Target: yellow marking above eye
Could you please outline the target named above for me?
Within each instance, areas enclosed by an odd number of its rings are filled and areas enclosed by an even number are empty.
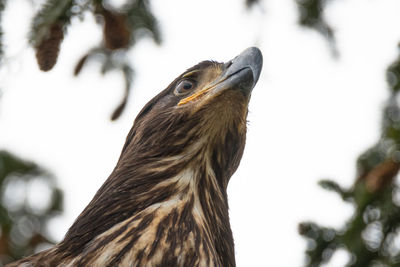
[[[195,70],[191,71],[183,75],[182,78],[186,78],[193,75],[194,74],[200,71],[198,70]]]

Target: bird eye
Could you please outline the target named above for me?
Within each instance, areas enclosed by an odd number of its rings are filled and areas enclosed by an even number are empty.
[[[178,95],[185,94],[191,91],[195,86],[195,82],[190,80],[182,80],[184,81],[180,81],[176,87],[175,92]]]

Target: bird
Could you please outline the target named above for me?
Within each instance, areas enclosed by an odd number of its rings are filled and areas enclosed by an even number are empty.
[[[128,135],[117,163],[111,174],[70,228],[62,241],[49,249],[7,265],[8,267],[21,266],[203,266],[227,267],[235,266],[234,242],[229,220],[227,188],[229,180],[239,166],[245,148],[248,107],[252,91],[260,76],[263,60],[261,51],[254,46],[246,49],[233,59],[226,62],[204,61],[190,68],[180,75],[165,89],[148,102],[138,114]]]

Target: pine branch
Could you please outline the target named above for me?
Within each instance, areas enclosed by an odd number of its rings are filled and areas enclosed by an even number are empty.
[[[33,19],[31,27],[31,32],[29,38],[30,42],[35,49],[38,63],[41,70],[46,71],[51,70],[56,63],[61,43],[64,37],[67,28],[71,21],[72,17],[80,15],[88,6],[86,2],[81,0],[79,4],[76,4],[74,0],[47,0],[47,1]]]
[[[331,47],[332,55],[337,56],[338,54],[334,33],[334,32],[330,25],[325,21],[324,16],[324,11],[326,6],[327,0],[295,0],[299,11],[299,19],[298,23],[302,26],[314,29],[326,38]]]
[[[250,8],[256,4],[259,3],[260,0],[245,0],[246,7],[249,8]]]
[[[127,102],[129,98],[130,91],[134,73],[133,69],[127,64],[121,65],[121,69],[124,77],[125,84],[125,88],[124,95],[120,103],[117,107],[112,114],[111,119],[111,120],[115,120],[119,118],[126,106]]]
[[[337,233],[334,240],[335,246],[344,248],[351,254],[352,259],[347,266],[357,267],[372,266],[400,266],[400,247],[396,241],[400,237],[400,189],[395,181],[400,169],[400,108],[397,100],[400,86],[400,50],[399,56],[389,67],[387,71],[387,78],[390,91],[390,96],[383,111],[382,130],[381,137],[378,142],[359,157],[357,163],[357,175],[355,184],[348,191],[331,181],[324,181],[320,183],[324,188],[335,191],[341,195],[344,200],[351,199],[355,207],[354,215],[338,230],[332,229]],[[312,223],[303,224],[301,234],[307,238],[309,248],[306,253],[308,259],[307,266],[318,266],[322,263],[328,261],[324,254],[330,255],[331,251],[326,252],[329,244],[318,235],[324,228]],[[308,232],[304,230],[304,225],[308,226]]]
[[[157,21],[151,11],[148,0],[130,0],[124,8],[126,11],[128,22],[133,32],[140,33],[139,31],[144,30],[148,32],[156,43],[159,44],[161,43],[161,35],[159,30]],[[144,35],[133,35],[133,41],[136,41],[136,38],[140,38]]]
[[[5,151],[0,151],[0,197],[2,200],[0,203],[0,266],[35,252],[42,244],[54,243],[52,239],[48,234],[47,227],[50,220],[59,214],[62,208],[62,192],[55,184],[54,177],[41,167],[32,162],[21,159],[10,153]],[[40,208],[32,206],[26,196],[35,182],[39,181],[48,188],[51,193],[49,200]],[[17,199],[9,197],[10,187],[12,192],[25,192],[24,199]]]
[[[318,184],[323,188],[327,190],[335,192],[340,195],[340,196],[343,200],[348,201],[350,200],[351,196],[350,192],[341,187],[339,184],[334,181],[330,180],[320,180]]]
[[[83,68],[89,60],[95,60],[100,62],[101,66],[101,73],[103,75],[112,70],[117,70],[121,72],[125,83],[124,94],[120,102],[114,110],[111,116],[111,120],[115,120],[119,118],[125,108],[128,101],[132,85],[134,75],[134,71],[128,62],[125,61],[124,50],[115,53],[108,49],[104,47],[97,47],[92,49],[79,60],[75,67],[74,72],[75,76],[79,75]]]
[[[0,64],[1,64],[3,55],[4,55],[3,45],[2,38],[3,40],[3,35],[2,26],[0,23]],[[0,22],[2,21],[2,14],[4,10],[5,6],[5,1],[7,0],[0,0]]]
[[[313,267],[329,261],[334,252],[338,247],[338,237],[339,233],[335,230],[331,228],[322,228],[316,224],[309,222],[299,224],[298,233],[303,236],[309,240],[307,249],[306,253],[307,257],[306,261],[308,266]]]
[[[58,24],[65,26],[70,23],[71,18],[72,14],[71,9],[74,3],[74,0],[47,0],[47,1],[33,19],[31,28],[30,41],[35,48],[42,43],[43,39],[47,38],[50,33],[50,30],[53,25]]]
[[[151,11],[149,4],[147,0],[130,0],[120,9],[116,9],[110,6],[107,1],[99,0],[92,0],[93,12],[102,19],[103,27],[103,40],[102,44],[86,53],[77,63],[73,74],[78,75],[89,60],[98,60],[101,64],[101,73],[104,74],[111,70],[119,70],[123,75],[125,83],[125,88],[124,95],[121,101],[114,110],[111,116],[111,120],[115,120],[120,117],[127,104],[132,85],[134,71],[130,64],[125,61],[125,57],[121,56],[125,54],[130,48],[134,46],[139,39],[145,37],[146,33],[151,36],[153,40],[157,43],[161,42],[160,34],[157,22]]]

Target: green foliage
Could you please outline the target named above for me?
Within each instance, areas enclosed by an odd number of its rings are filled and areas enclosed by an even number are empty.
[[[314,29],[325,37],[328,41],[331,46],[332,51],[333,55],[337,56],[338,52],[336,47],[333,29],[329,25],[324,18],[324,11],[326,7],[327,0],[295,0],[299,11],[299,24],[302,26]]]
[[[0,151],[0,240],[0,265],[13,261],[22,257],[33,253],[37,250],[53,243],[46,229],[49,220],[56,216],[61,212],[62,206],[62,191],[55,184],[52,176],[32,162],[25,161],[5,151]],[[44,201],[38,202],[36,198],[38,193]]]
[[[400,79],[399,81],[400,73],[400,59],[396,59],[388,68],[387,73],[387,81],[392,92],[393,93],[398,92],[400,88]]]
[[[308,266],[317,266],[320,264],[325,262],[330,259],[334,251],[337,249],[338,245],[337,239],[338,233],[335,229],[330,228],[326,228],[320,227],[314,223],[301,223],[299,226],[299,233],[309,239],[307,253],[309,259]]]
[[[58,24],[65,28],[66,26],[70,24],[71,18],[74,14],[72,11],[72,7],[74,6],[74,0],[47,0],[47,1],[33,19],[32,24],[32,30],[30,36],[30,41],[34,47],[39,46],[46,37],[50,34],[51,30],[50,30],[53,25]]]
[[[0,23],[0,63],[1,63],[3,54],[4,53],[3,48],[2,39],[3,33],[2,28]],[[4,10],[5,6],[5,0],[0,0],[0,21],[1,23],[2,18],[2,14]]]
[[[383,120],[383,126],[382,139],[390,141],[394,144],[392,144],[396,151],[399,150],[400,144],[400,109],[397,99],[400,87],[400,55],[388,68],[386,73],[387,81],[389,86],[390,92],[390,96],[384,109]],[[400,155],[397,155],[398,158]],[[399,48],[400,51],[400,45]]]
[[[399,187],[396,185],[390,185],[376,192],[371,192],[367,189],[363,181],[358,181],[350,193],[353,197],[351,201],[355,207],[355,213],[342,228],[337,229],[322,227],[310,222],[300,224],[299,230],[300,234],[307,238],[308,247],[306,252],[307,258],[307,262],[306,266],[320,266],[320,264],[328,262],[336,249],[341,248],[347,250],[351,255],[351,260],[347,265],[360,267],[373,266],[372,263],[378,264],[386,264],[382,266],[394,266],[400,264],[400,247],[395,243],[395,239],[399,237],[400,214],[399,199]]]
[[[400,236],[400,188],[395,181],[400,168],[400,129],[399,125],[400,117],[398,101],[398,86],[397,82],[400,78],[400,54],[393,64],[389,66],[387,73],[390,95],[383,112],[383,122],[381,138],[377,143],[361,155],[357,162],[357,178],[355,184],[349,189],[344,189],[332,181],[321,181],[320,185],[324,188],[338,193],[342,199],[351,203],[354,207],[354,215],[339,229],[333,229],[319,226],[311,222],[300,224],[299,231],[307,240],[308,246],[306,253],[307,257],[306,266],[319,266],[323,263],[328,262],[336,249],[341,248],[349,252],[351,256],[348,266],[358,267],[377,266],[400,266],[400,247],[396,241]],[[328,230],[330,236],[326,238]]]
[[[351,193],[344,189],[338,184],[335,182],[331,180],[321,180],[319,183],[320,186],[325,189],[331,191],[335,192],[340,195],[343,200],[348,201],[351,196]]]
[[[329,25],[325,21],[323,16],[323,12],[326,4],[326,0],[296,0],[296,3],[299,9],[299,24],[308,27],[312,28],[318,31],[322,34],[329,39],[333,39],[333,31]]]
[[[326,8],[328,0],[293,0],[297,6],[299,14],[298,22],[301,26],[315,30],[321,34],[329,43],[333,56],[338,56],[338,51],[336,46],[335,39],[334,31],[330,25],[326,21],[324,17],[324,12]],[[245,0],[246,8],[251,8],[256,4],[262,2],[262,0]]]
[[[245,3],[248,8],[250,8],[255,5],[255,4],[259,2],[259,0],[245,0]]]
[[[149,0],[142,0],[134,1],[130,0],[127,4],[122,10],[126,10],[126,14],[128,23],[128,27],[131,29],[134,34],[132,38],[133,43],[144,36],[139,31],[143,30],[148,33],[149,33],[152,38],[157,44],[161,44],[161,35],[158,26],[157,21],[153,14],[150,11]]]
[[[129,95],[133,79],[133,75],[134,71],[130,63],[126,61],[124,54],[138,42],[143,37],[150,36],[157,44],[161,44],[161,37],[156,19],[152,13],[149,5],[149,1],[145,0],[129,0],[120,10],[110,6],[109,1],[103,0],[69,0],[65,1],[61,0],[47,0],[47,1],[33,19],[30,41],[36,52],[36,57],[41,70],[46,71],[51,70],[56,63],[61,43],[68,27],[73,17],[78,17],[83,18],[83,13],[86,11],[92,12],[102,23],[103,31],[103,42],[86,52],[78,62],[74,72],[77,76],[81,71],[87,61],[95,59],[99,61],[102,65],[101,69],[103,74],[111,70],[117,70],[121,72],[125,82],[125,93],[121,102],[115,109],[111,117],[112,120],[117,119],[125,108]]]

